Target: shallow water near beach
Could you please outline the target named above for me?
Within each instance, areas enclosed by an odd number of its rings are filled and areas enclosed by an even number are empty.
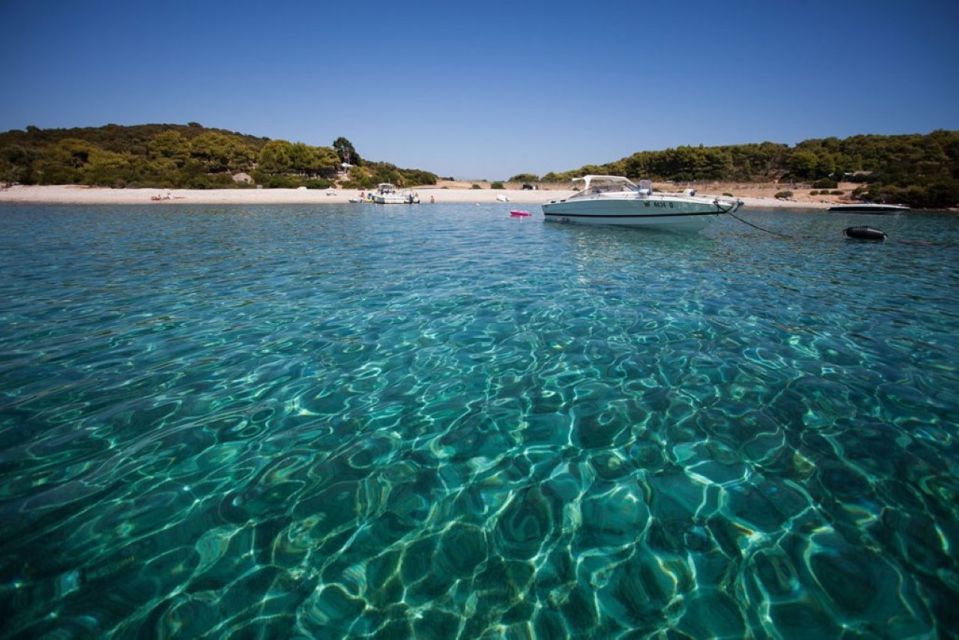
[[[677,638],[927,637],[954,633],[959,624],[959,218],[941,213],[880,217],[791,212],[743,212],[747,220],[792,237],[773,237],[726,218],[695,236],[542,223],[538,209],[530,219],[509,218],[509,206],[174,206],[132,207],[3,206],[0,218],[0,636],[105,637],[283,637],[640,638],[671,630]],[[885,245],[842,240],[843,226],[877,225],[891,236]]]

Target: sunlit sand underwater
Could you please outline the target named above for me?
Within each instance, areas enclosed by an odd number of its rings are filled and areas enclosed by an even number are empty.
[[[959,218],[939,213],[877,218],[818,213],[744,212],[749,220],[791,237],[774,237],[725,218],[699,235],[672,235],[510,218],[508,206],[1,207],[0,220],[0,636],[127,637],[643,638],[648,637],[784,638],[949,636],[959,629],[959,432]],[[842,240],[842,227],[864,223],[882,227],[891,237],[885,245]]]

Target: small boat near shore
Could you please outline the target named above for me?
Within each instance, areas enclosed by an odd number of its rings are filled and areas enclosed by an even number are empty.
[[[833,212],[860,213],[875,213],[880,214],[909,211],[910,207],[904,205],[890,204],[857,203],[830,206],[828,211]]]
[[[682,194],[653,193],[650,181],[644,180],[638,185],[621,176],[589,175],[572,180],[576,186],[582,185],[578,192],[565,200],[553,201],[543,205],[545,221],[609,225],[621,225],[671,231],[699,231],[723,214],[733,213],[743,205],[741,200],[732,201],[696,196],[694,189],[688,189]]]
[[[380,204],[418,204],[420,201],[418,195],[411,191],[400,193],[392,183],[379,183],[377,191],[372,198],[375,203]]]

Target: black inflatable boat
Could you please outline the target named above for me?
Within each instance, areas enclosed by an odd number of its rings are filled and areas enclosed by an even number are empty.
[[[874,241],[882,242],[887,238],[887,234],[881,230],[867,226],[852,226],[844,229],[843,234],[847,239],[852,239]]]

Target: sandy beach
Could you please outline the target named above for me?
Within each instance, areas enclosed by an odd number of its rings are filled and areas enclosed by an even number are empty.
[[[141,189],[117,189],[70,185],[30,186],[15,185],[0,190],[0,202],[11,203],[88,204],[112,204],[116,205],[149,204],[160,206],[175,204],[327,204],[345,203],[360,197],[360,191],[352,189],[310,190],[300,189],[226,189],[210,190],[145,188]],[[473,188],[465,188],[456,183],[414,188],[423,205],[454,203],[537,205],[553,200],[567,198],[575,192],[557,186],[539,190]],[[807,208],[825,209],[839,199],[831,196],[827,201],[808,194],[808,190],[794,190],[794,200],[777,200],[772,193],[785,188],[780,185],[735,185],[718,184],[699,189],[699,195],[725,197],[723,193],[731,193],[744,201],[745,208]],[[664,184],[661,188],[665,191],[680,191],[686,186]],[[162,195],[164,199],[152,200]]]
[[[217,189],[205,190],[183,189],[122,189],[96,188],[76,185],[32,186],[15,185],[0,191],[0,202],[75,204],[154,204],[158,206],[178,204],[341,204],[360,197],[361,190],[350,189],[309,190],[305,189]],[[509,198],[508,202],[519,204],[540,204],[550,200],[568,197],[573,191],[533,191],[420,187],[413,190],[419,194],[422,204],[438,203],[496,203],[498,198]],[[151,200],[161,196],[162,200]]]

